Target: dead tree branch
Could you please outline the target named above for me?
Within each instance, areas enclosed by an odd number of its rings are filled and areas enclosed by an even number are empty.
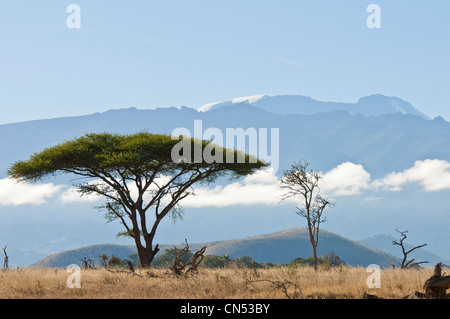
[[[408,261],[407,260],[409,254],[417,249],[427,246],[427,244],[424,244],[416,246],[409,250],[406,249],[404,245],[404,241],[408,238],[407,237],[408,230],[402,231],[396,230],[401,236],[401,237],[400,241],[392,241],[393,245],[397,245],[401,247],[403,255],[403,261],[402,259],[401,269],[407,269],[419,266],[421,264],[428,263],[428,261],[415,262],[414,263],[415,259],[410,259],[412,260]]]
[[[179,250],[174,246],[175,256],[173,264],[170,268],[176,276],[185,276],[189,274],[197,273],[199,264],[203,261],[204,257],[204,253],[207,247],[203,247],[192,256],[190,261],[184,262],[181,258],[189,252],[189,245],[186,239],[185,240],[186,246]]]

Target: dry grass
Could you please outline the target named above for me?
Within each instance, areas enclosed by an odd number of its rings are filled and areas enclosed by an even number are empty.
[[[179,278],[170,274],[168,270],[151,270],[151,272],[139,272],[143,277],[102,269],[81,271],[81,288],[67,288],[66,281],[70,274],[64,269],[24,269],[0,271],[0,298],[34,298],[71,299],[75,298],[98,299],[139,299],[143,298],[158,299],[280,299],[290,298],[359,299],[363,297],[364,293],[373,294],[386,299],[398,299],[415,291],[422,291],[423,284],[432,274],[432,269],[411,270],[387,269],[381,271],[381,289],[368,289],[366,282],[369,275],[364,268],[345,267],[316,271],[309,267],[279,267],[258,270],[233,268],[227,269],[201,269],[199,273],[187,278]]]

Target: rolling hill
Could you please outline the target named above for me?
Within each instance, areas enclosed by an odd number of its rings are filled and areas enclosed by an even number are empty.
[[[312,250],[307,229],[302,228],[298,228],[261,236],[255,236],[237,240],[221,241],[207,248],[206,253],[212,255],[222,255],[227,254],[234,258],[245,256],[251,256],[258,262],[269,262],[279,264],[284,264],[288,263],[297,257],[301,257],[306,258],[312,255]],[[367,266],[371,264],[377,264],[383,267],[387,267],[396,262],[396,258],[382,252],[335,234],[327,231],[321,231],[317,250],[318,256],[324,256],[332,252],[340,257],[348,264],[354,266]]]
[[[207,245],[206,255],[223,255],[227,254],[234,258],[245,256],[253,257],[258,262],[268,262],[278,264],[286,264],[298,257],[310,257],[312,253],[307,230],[302,228],[288,230],[271,234],[256,236],[240,239],[206,243],[198,243],[190,246],[193,251]],[[393,263],[397,263],[399,259],[387,254],[330,232],[322,231],[318,248],[318,256],[324,256],[331,252],[339,256],[348,264],[354,266],[367,266],[371,264],[377,264],[383,267],[388,267]],[[47,257],[29,266],[31,268],[64,268],[71,264],[80,264],[80,260],[84,257],[92,259],[95,263],[99,260],[98,255],[105,254],[109,256],[114,255],[120,258],[126,258],[137,251],[131,246],[104,244],[84,247],[78,249],[61,252]],[[165,249],[172,248],[174,245],[161,245],[161,254]]]
[[[29,266],[29,268],[65,268],[72,264],[81,265],[82,258],[91,259],[98,267],[99,263],[99,256],[104,254],[110,257],[113,255],[122,259],[128,258],[129,255],[136,253],[136,249],[132,246],[112,244],[96,244],[62,252],[50,255]]]

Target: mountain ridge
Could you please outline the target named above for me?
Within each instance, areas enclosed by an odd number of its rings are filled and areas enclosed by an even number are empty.
[[[298,257],[306,258],[311,256],[312,250],[310,244],[307,230],[303,228],[297,228],[273,233],[247,237],[245,238],[203,243],[190,244],[190,250],[195,251],[206,245],[205,255],[215,255],[222,256],[226,254],[233,258],[248,256],[253,258],[258,262],[268,262],[276,264],[286,264]],[[353,266],[367,266],[371,264],[377,264],[383,267],[389,267],[393,263],[398,263],[398,259],[383,252],[327,231],[322,231],[320,237],[321,243],[318,248],[318,256],[324,256],[332,252],[339,256],[347,263]],[[80,264],[82,257],[97,261],[100,254],[113,255],[123,259],[136,252],[135,247],[128,245],[99,244],[57,253],[44,258],[32,264],[28,268],[59,268],[66,267],[71,264]],[[182,244],[162,244],[160,255],[168,248],[185,246]]]
[[[355,103],[324,101],[320,101],[307,96],[297,95],[277,95],[273,96],[263,95],[259,95],[237,98],[230,101],[210,103],[196,109],[201,112],[208,112],[216,110],[220,108],[229,107],[236,104],[248,104],[266,111],[281,114],[303,114],[307,115],[321,113],[325,113],[338,110],[346,111],[352,115],[361,114],[367,116],[375,116],[385,114],[401,113],[405,115],[409,114],[421,117],[430,121],[430,118],[409,103],[397,97],[390,97],[380,94],[373,94],[373,95],[362,97]]]

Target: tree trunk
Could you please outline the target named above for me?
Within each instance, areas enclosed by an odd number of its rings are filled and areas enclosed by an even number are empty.
[[[149,268],[156,254],[160,251],[159,246],[160,245],[156,245],[154,249],[150,246],[151,247],[144,247],[141,242],[140,239],[139,240],[135,240],[137,250],[139,258],[140,263],[142,268]]]
[[[155,222],[150,233],[151,234],[147,233],[147,229],[143,227],[144,229],[142,230],[139,228],[138,223],[135,217],[132,222],[133,224],[133,236],[135,240],[135,243],[141,266],[141,267],[145,268],[149,268],[155,256],[160,250],[158,243],[153,249],[153,240],[156,233],[156,229],[158,225],[162,218],[158,218]],[[142,243],[141,230],[144,238],[145,246]],[[141,220],[143,217],[141,214]]]
[[[157,244],[154,249],[151,247],[146,247],[145,250],[145,265],[141,266],[144,268],[148,268],[150,267],[153,260],[157,253],[160,251],[159,246],[158,244]]]
[[[135,243],[141,267],[145,267],[144,268],[149,266],[148,262],[148,258],[146,256],[145,248],[142,244],[140,240],[139,233],[137,236],[135,233],[134,237],[135,239]]]
[[[314,241],[315,240],[311,240],[311,242],[313,249],[313,254],[314,270],[316,271],[318,270],[318,266],[317,253],[316,245]]]

